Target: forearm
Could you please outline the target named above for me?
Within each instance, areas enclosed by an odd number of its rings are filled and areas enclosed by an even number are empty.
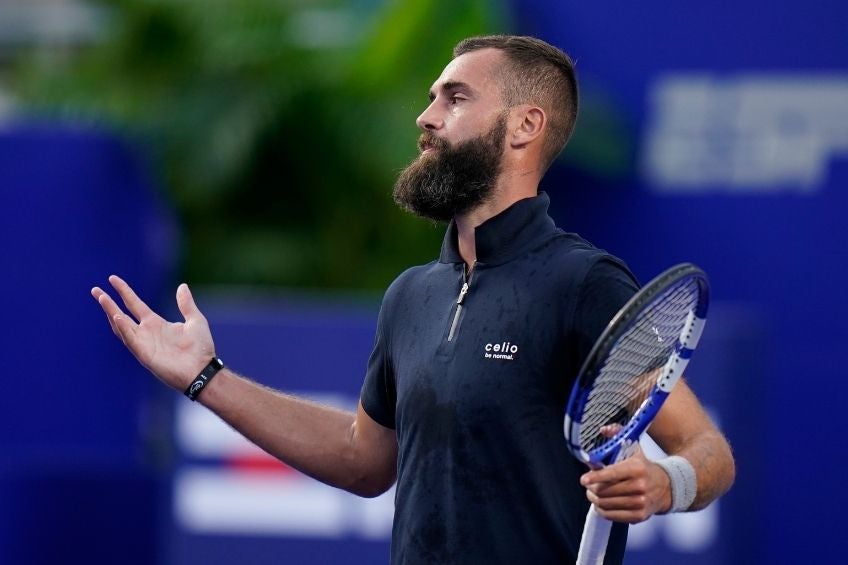
[[[223,369],[206,388],[198,400],[247,438],[266,451],[292,467],[324,483],[365,496],[375,496],[390,486],[394,478],[372,464],[358,446],[354,414],[277,392]]]
[[[695,484],[695,496],[691,504],[684,507],[689,510],[702,509],[727,491],[731,486],[735,477],[735,466],[731,449],[723,435],[710,418],[685,381],[681,380],[674,389],[649,429],[649,433],[666,453],[683,457],[691,465],[692,469],[681,468],[679,480],[683,481],[680,487],[684,493],[690,491],[686,485]],[[694,482],[690,477],[694,469]],[[662,511],[668,511],[670,507],[666,506]]]
[[[689,510],[698,510],[705,507],[729,490],[735,479],[735,465],[731,450],[727,442],[721,433],[714,429],[705,431],[689,439],[678,450],[670,450],[669,454],[682,456],[692,465],[695,471],[697,486],[696,496]]]

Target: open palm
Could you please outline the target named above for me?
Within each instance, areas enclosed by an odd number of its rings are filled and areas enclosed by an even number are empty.
[[[178,390],[183,390],[215,354],[214,345],[207,321],[196,305],[187,285],[183,284],[178,287],[176,295],[178,307],[184,318],[184,322],[168,322],[147,306],[136,294],[128,284],[119,277],[112,275],[108,280],[121,298],[129,314],[125,313],[107,293],[98,287],[93,288],[91,293],[103,309],[113,331],[140,362],[166,384]]]

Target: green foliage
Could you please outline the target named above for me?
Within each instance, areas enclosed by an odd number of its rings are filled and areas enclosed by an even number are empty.
[[[34,111],[63,119],[96,121],[137,138],[160,169],[162,181],[181,216],[185,234],[184,277],[194,282],[278,285],[319,288],[382,288],[405,266],[434,258],[444,229],[401,213],[390,199],[395,174],[415,155],[415,117],[426,105],[428,88],[450,57],[451,47],[464,36],[501,31],[499,13],[485,0],[397,0],[369,13],[363,6],[353,10],[350,3],[284,0],[122,0],[102,3],[108,24],[102,41],[69,54],[35,52],[20,61],[13,81],[18,95]]]

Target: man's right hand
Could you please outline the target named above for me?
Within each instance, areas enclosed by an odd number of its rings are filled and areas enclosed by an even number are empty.
[[[395,430],[381,426],[368,415],[360,404],[355,414],[277,392],[223,369],[210,387],[205,388],[199,401],[254,443],[287,464],[323,482],[363,496],[375,496],[387,490],[395,481],[397,462],[397,440]],[[170,323],[151,310],[121,278],[112,276],[108,279],[122,299],[128,313],[124,312],[102,289],[95,287],[91,292],[104,311],[114,332],[141,363],[166,384],[180,391],[184,390],[216,353],[207,321],[196,305],[187,286],[183,284],[177,288],[176,300],[185,322]]]
[[[140,362],[165,384],[180,391],[184,390],[216,353],[207,320],[197,307],[187,285],[181,283],[176,292],[177,305],[184,318],[184,322],[171,323],[159,316],[141,300],[127,283],[113,274],[108,280],[122,300],[129,314],[125,313],[107,293],[97,286],[90,291],[104,311],[113,331]]]

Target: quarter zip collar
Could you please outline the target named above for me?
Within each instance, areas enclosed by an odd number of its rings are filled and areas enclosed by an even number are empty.
[[[547,213],[550,202],[546,192],[541,192],[536,196],[520,200],[499,214],[489,219],[475,229],[475,245],[477,260],[480,264],[495,265],[505,263],[540,245],[558,231],[554,222]],[[455,221],[451,220],[443,241],[439,262],[444,263],[463,263],[458,248],[458,235]]]

